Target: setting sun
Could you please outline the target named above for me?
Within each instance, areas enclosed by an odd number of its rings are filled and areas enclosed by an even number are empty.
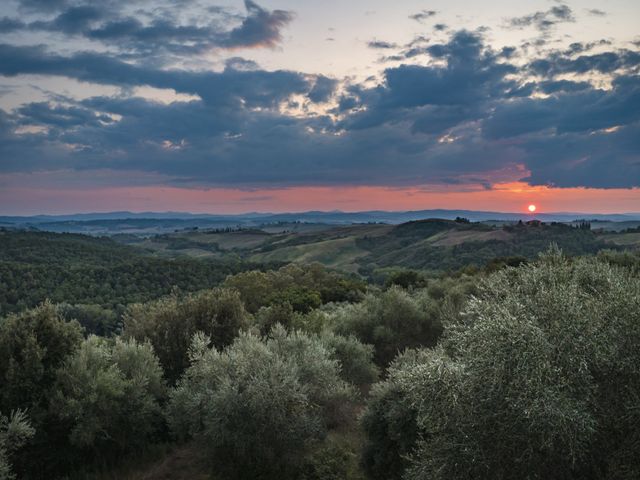
[[[534,213],[536,211],[537,207],[533,204],[532,204],[528,206],[528,210],[529,212]]]

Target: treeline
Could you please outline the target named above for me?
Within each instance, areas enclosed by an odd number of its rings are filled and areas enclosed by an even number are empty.
[[[634,479],[639,477],[640,439],[640,255],[606,252],[596,257],[570,258],[553,249],[535,261],[496,264],[492,272],[427,279],[415,272],[395,272],[384,287],[373,287],[328,271],[318,265],[245,272],[228,277],[219,287],[195,293],[177,293],[125,308],[121,333],[107,338],[88,334],[65,305],[49,303],[0,319],[0,478],[82,478],[92,471],[109,470],[159,444],[189,443],[204,451],[213,479],[521,479]]]
[[[59,303],[79,304],[112,311],[119,315],[127,304],[147,301],[168,294],[174,289],[191,292],[213,287],[221,283],[227,276],[241,271],[268,267],[230,257],[220,260],[197,259],[185,257],[170,259],[155,257],[140,249],[119,244],[107,238],[97,238],[74,234],[60,234],[41,232],[6,232],[0,232],[0,314],[18,312],[37,305],[46,299]]]

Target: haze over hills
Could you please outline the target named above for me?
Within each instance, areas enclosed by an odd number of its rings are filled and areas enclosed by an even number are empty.
[[[534,219],[546,222],[572,222],[578,220],[588,220],[594,222],[640,222],[640,213],[598,214],[578,212],[556,212],[529,214],[525,213],[464,210],[432,209],[411,211],[383,211],[379,210],[355,212],[329,211],[319,211],[268,213],[251,212],[242,214],[197,214],[185,212],[130,212],[126,211],[86,213],[54,215],[16,216],[0,216],[0,226],[20,228],[34,228],[45,231],[82,233],[104,235],[119,233],[150,234],[173,231],[177,229],[204,228],[255,227],[267,224],[300,222],[333,225],[346,225],[362,223],[372,223],[399,224],[411,221],[433,218],[451,220],[461,216],[473,222],[507,222],[526,221]]]

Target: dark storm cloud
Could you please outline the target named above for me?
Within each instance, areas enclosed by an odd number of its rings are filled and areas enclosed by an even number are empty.
[[[372,78],[363,83],[289,71],[265,71],[253,62],[238,57],[230,58],[221,72],[166,69],[121,59],[117,54],[86,52],[64,55],[41,47],[0,44],[0,74],[8,77],[26,74],[66,77],[81,81],[124,88],[125,92],[117,96],[101,96],[78,100],[56,96],[45,102],[28,103],[11,112],[0,111],[0,170],[5,172],[63,169],[91,170],[103,168],[152,172],[172,178],[175,184],[213,186],[364,185],[418,185],[426,183],[491,183],[498,172],[527,170],[529,183],[564,186],[627,187],[640,185],[640,54],[636,50],[615,49],[606,44],[573,44],[566,50],[549,52],[520,66],[524,53],[513,47],[495,51],[487,45],[482,32],[452,31],[445,41],[434,42],[422,37],[400,49],[399,58],[413,58],[416,62],[385,69],[377,82]],[[126,92],[144,85],[194,95],[197,99],[166,104],[132,96]],[[587,78],[568,80],[560,74],[608,75],[611,89],[597,89]],[[296,109],[297,115],[289,115],[283,105]],[[74,25],[84,25],[81,14]],[[595,47],[609,50],[591,54]],[[326,101],[331,110],[323,114]]]

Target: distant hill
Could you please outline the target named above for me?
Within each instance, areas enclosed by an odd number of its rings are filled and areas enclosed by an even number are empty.
[[[115,309],[129,303],[147,301],[169,293],[176,287],[183,291],[195,291],[213,287],[221,282],[230,274],[262,267],[230,255],[220,259],[198,259],[185,255],[175,258],[163,258],[141,248],[125,245],[108,238],[97,238],[84,235],[21,231],[0,231],[0,316],[34,306],[47,299],[57,302],[66,302],[82,304],[95,304]]]
[[[117,240],[138,245],[163,256],[187,255],[200,257],[224,258],[230,254],[255,262],[297,262],[301,263],[320,262],[330,267],[363,275],[368,277],[375,276],[377,271],[389,268],[407,268],[431,271],[446,271],[455,270],[471,265],[482,267],[497,257],[517,257],[532,258],[555,243],[569,255],[593,254],[604,248],[631,248],[640,243],[640,233],[620,234],[604,234],[560,223],[547,224],[536,222],[495,226],[490,224],[440,219],[425,219],[396,225],[378,224],[359,224],[340,226],[320,224],[281,223],[260,229],[255,228],[233,231],[187,231],[160,235],[144,239],[133,236],[117,236]]]
[[[250,213],[234,215],[221,215],[195,214],[179,212],[116,212],[61,215],[15,216],[0,216],[0,227],[23,228],[35,228],[39,230],[58,232],[83,233],[93,235],[112,235],[120,233],[129,233],[139,235],[151,235],[171,232],[175,230],[244,227],[260,227],[282,223],[286,224],[299,222],[303,223],[337,225],[346,225],[368,223],[382,223],[392,225],[432,218],[451,220],[462,217],[474,222],[492,222],[496,223],[526,221],[534,218],[546,222],[572,222],[576,220],[597,221],[607,225],[606,229],[617,229],[610,225],[615,222],[640,222],[640,213],[612,214],[568,213],[566,212],[532,214],[465,210],[420,210],[416,211],[365,211],[361,212],[321,211],[313,211],[294,213]]]

